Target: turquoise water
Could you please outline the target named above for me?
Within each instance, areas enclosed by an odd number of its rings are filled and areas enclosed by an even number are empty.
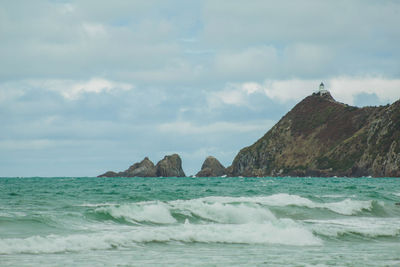
[[[400,207],[394,203],[400,202],[400,179],[344,178],[0,178],[0,266],[204,266],[400,266]]]

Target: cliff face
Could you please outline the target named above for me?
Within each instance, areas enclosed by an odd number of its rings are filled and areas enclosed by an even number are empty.
[[[120,176],[127,177],[154,177],[156,174],[156,169],[154,163],[150,161],[148,157],[145,157],[140,163],[136,163],[131,166],[125,171],[121,173],[120,172]]]
[[[184,177],[186,176],[182,168],[182,161],[179,155],[177,154],[172,154],[174,155],[165,156],[162,160],[157,163],[156,168],[156,175],[159,177]]]
[[[279,121],[276,125],[254,144],[241,150],[235,158],[232,164],[228,169],[231,176],[369,176],[379,177],[388,176],[400,177],[400,100],[389,106],[359,108],[346,105],[335,101],[329,93],[321,95],[314,94],[306,98],[298,104]]]

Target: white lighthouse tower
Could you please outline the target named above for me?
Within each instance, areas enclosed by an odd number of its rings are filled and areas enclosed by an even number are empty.
[[[321,95],[328,93],[328,90],[325,89],[325,86],[323,82],[321,82],[320,86],[319,84],[319,89],[317,93],[319,93]]]

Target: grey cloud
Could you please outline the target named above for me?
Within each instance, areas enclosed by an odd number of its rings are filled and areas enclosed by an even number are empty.
[[[238,150],[254,141],[266,131],[270,125],[260,125],[266,121],[277,121],[301,98],[313,90],[315,81],[332,81],[332,91],[350,104],[352,100],[359,105],[393,101],[400,76],[400,36],[398,32],[400,5],[398,1],[383,0],[327,1],[263,1],[129,1],[121,0],[106,2],[85,0],[81,1],[6,1],[0,6],[0,121],[3,126],[0,136],[0,175],[95,175],[108,169],[119,170],[148,155],[155,162],[169,152],[182,153],[185,170],[188,174],[196,172],[205,156],[212,153],[228,166]],[[51,82],[70,81],[63,89],[72,90],[75,84],[85,84],[92,79],[102,79],[121,85],[132,85],[132,90],[111,89],[88,92],[84,90],[69,98]],[[269,89],[249,94],[230,85],[254,82]],[[251,128],[248,132],[237,130],[231,125],[257,125],[261,127]],[[373,82],[374,88],[365,87]],[[270,83],[281,86],[268,87]]]

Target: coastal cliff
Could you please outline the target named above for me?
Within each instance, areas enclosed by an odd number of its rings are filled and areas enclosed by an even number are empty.
[[[228,167],[229,176],[245,176],[249,177],[272,176],[340,176],[358,177],[362,176],[385,177],[400,177],[400,101],[386,106],[357,108],[335,101],[328,91],[324,94],[316,93],[307,97],[299,103],[262,137],[252,145],[244,148],[239,152],[233,161],[232,166]]]

